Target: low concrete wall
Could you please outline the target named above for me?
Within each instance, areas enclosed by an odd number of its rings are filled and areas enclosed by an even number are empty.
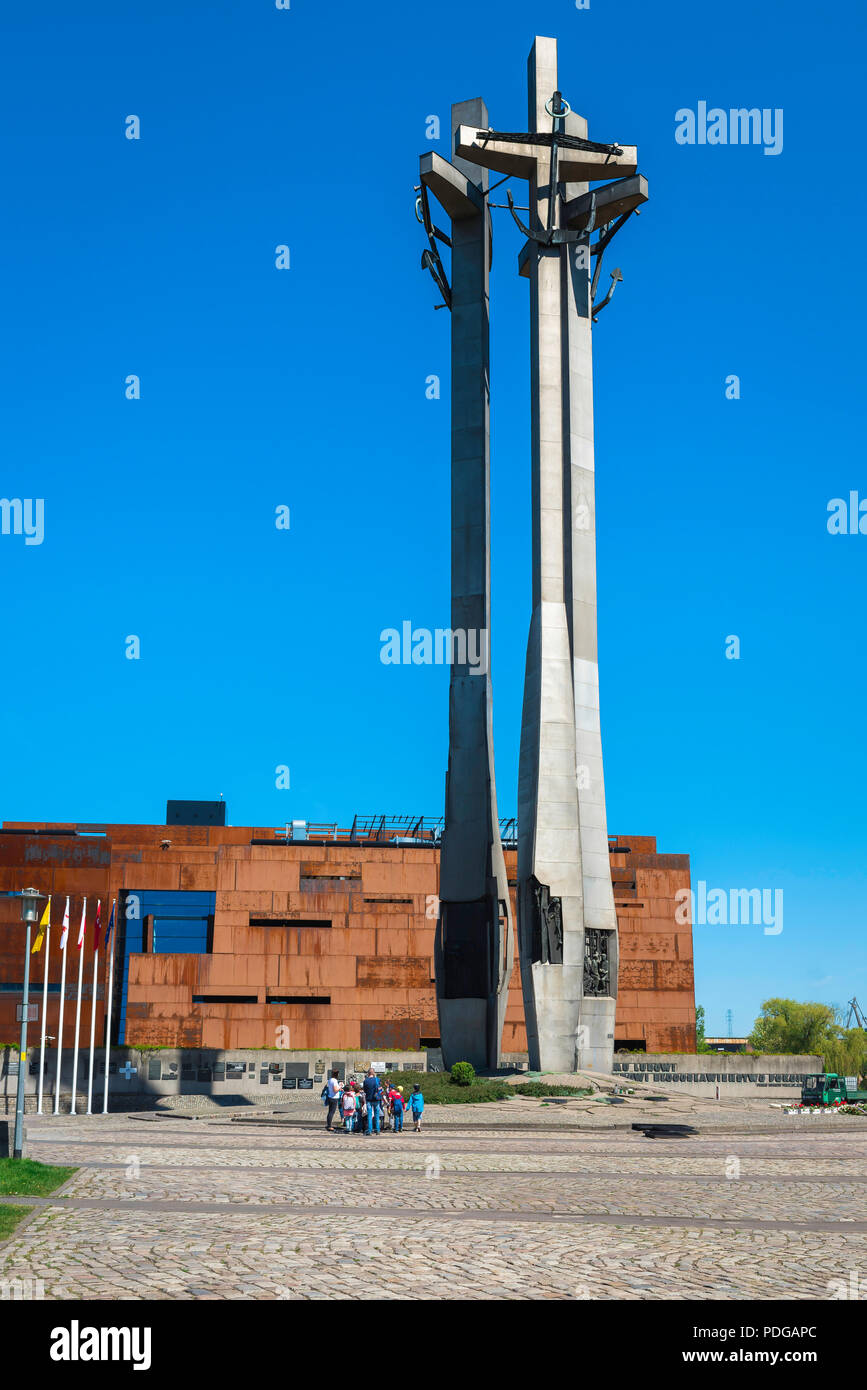
[[[630,1080],[649,1083],[666,1092],[680,1092],[693,1095],[724,1099],[739,1095],[762,1096],[771,1099],[799,1099],[804,1077],[825,1070],[822,1056],[800,1055],[743,1055],[718,1053],[698,1054],[655,1054],[615,1053],[613,1070],[625,1084]]]
[[[222,1097],[240,1095],[252,1103],[318,1099],[328,1071],[362,1077],[371,1064],[384,1074],[393,1070],[427,1070],[427,1052],[343,1052],[329,1055],[319,1051],[269,1050],[153,1049],[112,1049],[109,1064],[109,1104],[125,1099],[131,1101],[183,1094]],[[0,1114],[14,1113],[18,1079],[18,1049],[0,1049]],[[29,1053],[25,1089],[26,1112],[34,1113],[38,1091],[39,1047]],[[43,1110],[53,1109],[57,1064],[56,1050],[46,1053],[43,1089]],[[61,1110],[68,1110],[71,1096],[74,1058],[72,1049],[63,1049],[60,1088]],[[80,1051],[76,1082],[77,1110],[86,1109],[89,1062],[88,1052]],[[102,1110],[105,1078],[105,1058],[102,1050],[94,1057],[93,1110]]]

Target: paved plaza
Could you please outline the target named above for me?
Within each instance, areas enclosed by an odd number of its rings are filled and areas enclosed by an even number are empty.
[[[195,1117],[181,1113],[77,1117],[28,1117],[26,1154],[47,1163],[78,1165],[79,1171],[57,1194],[37,1202],[32,1215],[0,1249],[0,1280],[41,1281],[46,1299],[704,1299],[829,1300],[838,1285],[867,1287],[867,1121],[839,1116],[789,1117],[760,1103],[599,1109],[511,1101],[496,1105],[427,1107],[424,1133],[367,1137],[325,1133],[319,1106],[295,1103],[285,1114]],[[691,1123],[699,1132],[686,1138],[648,1138],[630,1128],[635,1119]]]

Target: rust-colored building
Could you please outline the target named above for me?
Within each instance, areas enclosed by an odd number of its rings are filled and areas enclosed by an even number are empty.
[[[60,925],[68,894],[70,915],[63,1043],[72,1046],[78,973],[77,939],[84,897],[88,898],[83,994],[84,1039],[89,1035],[93,928],[97,899],[101,900],[103,938],[112,900],[118,899],[112,1033],[119,1043],[199,1048],[412,1049],[439,1044],[432,960],[437,907],[439,851],[432,822],[401,823],[383,816],[345,830],[296,824],[294,835],[220,824],[74,825],[5,823],[0,831],[0,890],[34,887],[52,895],[48,1030],[56,1033],[61,974]],[[695,1050],[695,1014],[691,926],[677,924],[675,893],[690,886],[688,855],[657,855],[654,837],[611,838],[610,855],[621,940],[615,1045],[657,1052],[690,1052]],[[15,1041],[22,986],[23,932],[15,899],[0,898],[0,1043]],[[504,1049],[506,1055],[527,1053],[519,970],[516,963],[506,1017]],[[103,1041],[107,960],[104,948],[98,965],[96,1039]],[[41,1002],[45,951],[31,957],[31,998]],[[506,868],[514,881],[516,852],[506,837]]]

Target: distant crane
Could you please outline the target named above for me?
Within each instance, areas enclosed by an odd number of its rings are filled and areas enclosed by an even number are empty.
[[[853,997],[848,1003],[848,1011],[846,1025],[847,1028],[851,1027],[853,1018],[855,1021],[855,1026],[867,1031],[867,1021],[856,997]]]

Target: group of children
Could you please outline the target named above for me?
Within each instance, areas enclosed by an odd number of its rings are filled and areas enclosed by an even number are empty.
[[[343,1084],[339,1082],[336,1072],[332,1073],[322,1093],[323,1101],[328,1108],[326,1126],[327,1132],[334,1132],[333,1121],[338,1110],[343,1120],[343,1132],[350,1133],[379,1134],[380,1129],[390,1128],[395,1133],[402,1133],[404,1116],[408,1109],[416,1133],[420,1132],[424,1101],[420,1085],[415,1083],[408,1100],[404,1097],[403,1087],[381,1082],[372,1068],[361,1085],[351,1080]]]

